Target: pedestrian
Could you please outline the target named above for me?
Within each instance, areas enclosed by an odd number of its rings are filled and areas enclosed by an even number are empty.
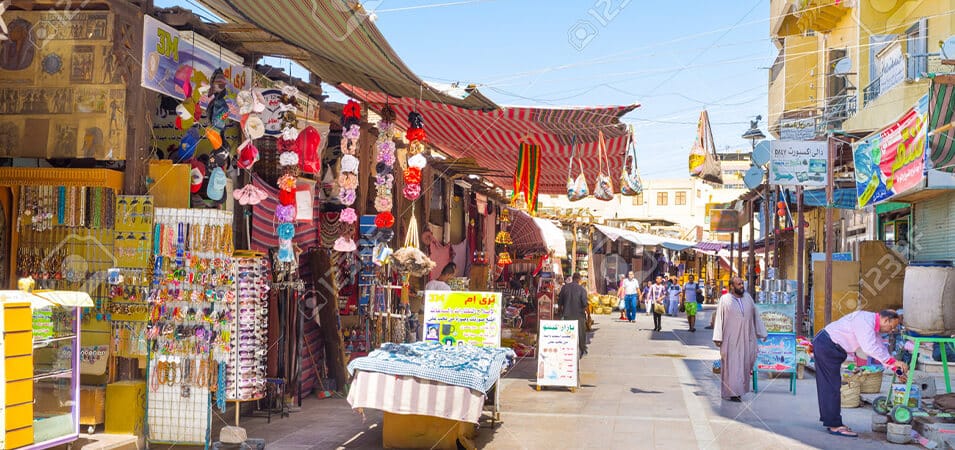
[[[633,271],[629,271],[627,278],[623,280],[623,286],[627,320],[632,323],[635,321],[637,304],[639,293],[640,282],[636,279]]]
[[[647,302],[648,309],[653,316],[653,320],[654,326],[653,331],[657,332],[661,331],[662,316],[665,312],[666,286],[665,286],[663,277],[658,275],[656,278],[656,283],[652,285],[648,291]]]
[[[672,317],[677,316],[679,311],[679,306],[683,290],[679,284],[676,277],[671,277],[667,286],[667,314]]]
[[[456,269],[456,263],[450,262],[444,266],[440,275],[435,279],[428,282],[425,287],[425,291],[451,291],[451,288],[447,282],[454,276]]]
[[[697,311],[702,308],[703,295],[701,287],[695,281],[694,275],[689,275],[688,280],[683,289],[683,299],[684,309],[687,315],[688,326],[689,332],[695,332],[695,324]]]
[[[717,298],[715,284],[711,278],[706,285],[706,302],[711,304],[716,302]]]
[[[623,284],[625,279],[625,277],[622,273],[619,277],[617,284],[616,294],[618,298],[618,310],[620,311],[620,315],[619,320],[622,321],[627,320],[625,313],[626,307],[625,301],[624,288]]]
[[[830,434],[847,437],[856,437],[859,435],[843,424],[841,413],[841,366],[849,354],[854,354],[860,349],[886,367],[901,372],[903,383],[908,366],[904,363],[893,358],[884,345],[880,334],[893,332],[899,325],[901,320],[896,311],[887,309],[878,313],[865,311],[855,311],[828,325],[813,338],[813,349],[815,362],[817,397],[821,421]]]
[[[561,290],[558,296],[558,313],[562,320],[577,320],[578,324],[578,342],[580,353],[580,357],[587,354],[587,309],[588,305],[587,290],[580,284],[581,276],[578,272],[572,275],[572,282],[564,286]]]
[[[741,396],[750,391],[752,372],[757,354],[757,339],[764,339],[768,336],[766,329],[756,310],[753,299],[745,290],[742,278],[733,276],[730,283],[730,292],[721,298],[717,307],[713,336],[714,343],[720,349],[721,359],[721,397],[728,401],[741,402]]]
[[[641,294],[641,307],[644,308],[647,315],[651,315],[652,307],[650,301],[650,290],[653,284],[649,281],[645,281]]]

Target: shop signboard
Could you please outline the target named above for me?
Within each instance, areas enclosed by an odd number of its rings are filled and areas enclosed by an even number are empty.
[[[715,232],[723,232],[730,233],[739,231],[741,225],[739,218],[739,211],[732,209],[710,209],[710,231]]]
[[[769,183],[773,185],[818,187],[826,185],[827,167],[827,152],[828,144],[824,141],[779,141],[771,141],[771,156],[769,174]]]
[[[921,98],[915,107],[911,108],[898,120],[879,131],[872,134],[855,144],[853,152],[858,203],[860,209],[872,204],[878,203],[918,186],[925,177],[925,152],[926,144],[928,95]]]
[[[454,345],[469,344],[487,347],[499,347],[501,342],[501,316],[502,294],[498,292],[438,291],[425,291],[423,331],[424,341],[438,341],[446,345]]]
[[[579,385],[578,368],[578,332],[578,320],[540,320],[540,327],[538,351],[537,386],[558,386],[575,388]]]
[[[816,117],[807,117],[805,118],[794,118],[780,119],[779,126],[780,140],[787,141],[800,141],[811,140],[816,137]]]
[[[796,356],[796,336],[792,333],[770,333],[765,341],[758,341],[758,351],[756,363],[756,370],[763,371],[783,373],[791,373],[795,371],[797,367]]]
[[[239,64],[234,64],[223,58],[222,49],[199,36],[177,30],[149,16],[145,16],[142,55],[143,64],[141,82],[143,87],[182,101],[187,97],[183,87],[186,82],[191,84],[189,89],[196,90],[203,83],[208,84],[214,71],[221,68],[226,78],[226,99],[229,104],[230,116],[233,120],[239,120],[238,109],[235,102],[236,94],[252,85],[252,70]],[[201,95],[199,103],[204,110],[208,105],[209,98]]]
[[[794,327],[795,321],[795,304],[783,304],[761,303],[756,305],[758,313],[768,332],[773,333],[793,333],[795,329]],[[781,295],[788,294],[788,292],[772,292],[766,294],[775,295]]]
[[[900,84],[905,80],[906,74],[906,61],[902,49],[901,42],[897,40],[882,49],[877,55],[877,65],[879,69],[879,82],[878,95],[884,94],[894,87]]]

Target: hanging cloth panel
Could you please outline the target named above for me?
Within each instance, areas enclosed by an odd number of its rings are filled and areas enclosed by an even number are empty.
[[[523,192],[526,200],[528,209],[532,214],[536,214],[538,203],[538,195],[541,164],[541,150],[540,146],[524,142],[522,142],[519,147],[517,166],[514,177],[514,186],[511,201],[513,202],[518,195]]]

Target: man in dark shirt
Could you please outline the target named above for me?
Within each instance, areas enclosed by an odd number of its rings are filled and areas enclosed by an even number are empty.
[[[574,273],[572,277],[572,282],[562,287],[558,296],[558,302],[559,314],[562,320],[578,320],[578,335],[580,354],[581,357],[587,353],[586,326],[588,301],[586,289],[580,283],[581,277],[579,273]]]

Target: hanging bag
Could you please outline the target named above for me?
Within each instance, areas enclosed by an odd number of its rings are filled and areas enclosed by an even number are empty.
[[[631,129],[631,133],[628,137],[628,146],[620,178],[621,194],[627,196],[634,196],[642,193],[642,182],[639,175],[636,159],[636,150]]]
[[[568,169],[567,194],[569,201],[577,201],[586,198],[589,194],[589,189],[582,164],[582,163],[578,158],[578,162],[580,169],[580,174],[575,178],[572,177],[573,163],[577,148],[576,143],[576,136],[574,136],[571,144],[572,152]]]
[[[698,135],[689,155],[689,169],[691,176],[696,176],[708,182],[718,184],[723,184],[721,168],[721,164],[716,154],[715,146],[707,111],[705,110],[701,112],[698,124]]]
[[[596,182],[594,192],[594,197],[600,200],[605,201],[613,200],[614,196],[614,192],[611,178],[609,175],[609,165],[606,160],[606,152],[604,136],[602,131],[598,131],[598,151],[599,171]],[[605,165],[607,165],[607,171],[603,170]]]

